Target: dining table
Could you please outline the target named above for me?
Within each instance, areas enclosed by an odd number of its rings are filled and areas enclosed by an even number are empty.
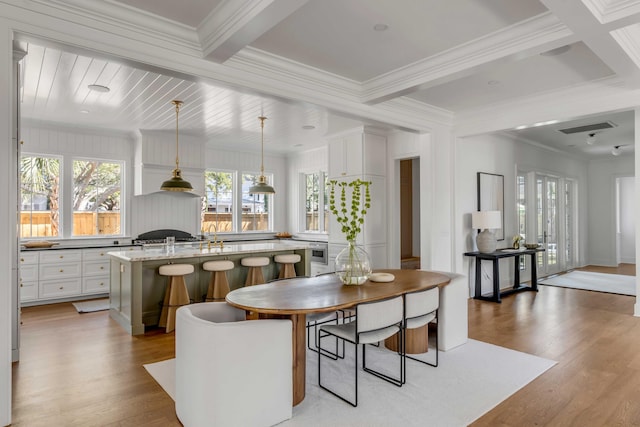
[[[404,294],[410,292],[428,289],[435,286],[443,287],[450,283],[451,278],[445,273],[419,270],[381,269],[374,272],[379,273],[389,273],[394,276],[392,281],[384,282],[376,282],[369,280],[360,285],[344,285],[335,273],[311,277],[285,279],[263,284],[239,288],[227,294],[226,300],[230,305],[258,314],[258,318],[286,318],[292,320],[293,384],[293,406],[300,404],[305,396],[306,360],[306,315],[312,313],[333,312],[342,309],[352,308],[361,303],[379,300]]]

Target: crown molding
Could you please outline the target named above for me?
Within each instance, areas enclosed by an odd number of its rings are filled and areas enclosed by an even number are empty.
[[[79,23],[90,24],[92,28],[115,32],[121,35],[129,34],[144,38],[155,45],[176,50],[186,50],[194,54],[202,54],[197,34],[194,28],[167,19],[111,0],[30,0],[23,3],[23,8],[52,18]],[[16,3],[11,1],[3,1],[3,3]]]
[[[632,26],[619,29],[611,32],[611,35],[620,46],[639,69],[640,67],[640,28],[637,26]]]
[[[640,14],[640,0],[581,0],[599,22],[603,24],[610,23],[630,17],[630,16]]]
[[[569,88],[546,92],[535,96],[519,98],[486,106],[479,109],[461,111],[456,114],[454,125],[454,133],[460,137],[515,128],[520,125],[530,125],[537,122],[552,120],[566,121],[580,117],[614,111],[636,108],[640,97],[640,90],[630,90],[622,80],[617,77],[607,77],[600,79],[575,85]]]
[[[529,54],[536,54],[575,41],[575,35],[549,11],[480,38],[376,77],[363,83],[363,102],[374,103],[430,86],[459,77],[461,73],[497,60],[501,60],[516,54],[520,59],[523,51],[529,51]]]
[[[271,4],[275,0],[269,0],[245,1],[241,3],[230,0],[223,0],[216,8],[212,10],[206,18],[198,25],[197,32],[202,47],[203,57],[206,57],[225,43],[241,28],[248,23],[263,10]],[[222,58],[218,59],[214,58],[215,62],[224,62],[227,58]]]

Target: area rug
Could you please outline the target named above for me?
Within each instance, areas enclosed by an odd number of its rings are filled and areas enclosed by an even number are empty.
[[[465,426],[477,419],[557,363],[554,361],[470,339],[467,344],[446,352],[440,352],[439,366],[435,368],[407,360],[407,383],[400,388],[360,371],[359,376],[359,401],[356,409],[317,387],[317,354],[312,352],[307,353],[307,377],[306,396],[303,402],[293,408],[293,418],[278,426],[386,426],[390,425],[415,426]],[[323,383],[347,393],[353,389],[353,348],[347,348],[347,359],[336,362],[323,360]],[[174,359],[143,366],[172,398],[175,394],[175,366]],[[391,375],[397,367],[397,355],[383,348],[379,349],[370,346],[367,351],[367,364],[377,369],[384,369]]]
[[[579,289],[619,294],[634,296],[636,295],[636,277],[634,276],[578,271],[572,271],[568,273],[539,281],[540,284]]]
[[[92,300],[86,301],[72,302],[73,305],[79,313],[86,313],[100,311],[109,310],[109,298],[104,299]]]

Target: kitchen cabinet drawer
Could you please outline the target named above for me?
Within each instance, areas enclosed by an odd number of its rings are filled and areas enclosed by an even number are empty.
[[[20,296],[20,302],[31,301],[38,299],[38,281],[22,281],[20,284],[19,294]]]
[[[115,249],[113,248],[99,248],[97,249],[84,249],[82,252],[82,257],[83,261],[92,261],[103,260],[108,262],[109,258],[108,251],[120,250],[119,248]]]
[[[53,264],[40,264],[39,269],[39,280],[47,280],[67,278],[79,278],[81,274],[81,263],[77,262],[69,263],[67,262]]]
[[[38,281],[38,271],[39,269],[37,264],[27,264],[25,265],[21,265],[19,269],[19,276],[20,280],[24,282],[29,281]]]
[[[82,260],[82,250],[50,250],[48,251],[41,251],[39,260],[41,265],[44,264],[65,262],[72,262],[72,261],[80,263]]]
[[[81,278],[74,278],[76,279],[50,280],[40,281],[38,293],[39,298],[55,298],[81,294]]]
[[[83,270],[82,272],[83,276],[109,275],[110,267],[110,261],[108,260],[101,261],[87,261],[83,262]]]
[[[39,258],[39,253],[37,252],[21,252],[20,254],[19,263],[21,267],[23,265],[38,264]]]
[[[83,279],[82,288],[82,294],[100,293],[109,293],[109,276],[107,275],[105,276],[87,277]]]

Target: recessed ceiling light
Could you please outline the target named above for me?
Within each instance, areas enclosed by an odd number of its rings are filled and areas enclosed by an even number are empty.
[[[313,125],[304,125],[303,124],[302,129],[307,130],[311,130],[315,129],[315,126]]]
[[[88,84],[88,89],[94,91],[104,93],[106,93],[110,91],[110,88],[106,86],[95,84],[90,84],[89,86]]]
[[[528,128],[528,126],[526,125],[522,125],[518,126],[514,129],[516,130],[520,130]]]
[[[374,30],[380,32],[385,31],[388,29],[388,25],[381,23],[377,23],[379,24],[375,24],[373,28]]]
[[[78,111],[83,114],[89,114],[90,112],[91,111],[85,109],[83,110]]]
[[[565,45],[554,49],[548,50],[550,51],[543,52],[539,55],[544,56],[556,56],[564,53],[570,50],[571,46],[569,45]]]

